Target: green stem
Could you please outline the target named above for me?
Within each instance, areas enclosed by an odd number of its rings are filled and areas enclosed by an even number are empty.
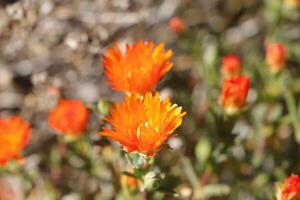
[[[136,164],[133,159],[130,155],[131,154],[125,153],[125,156],[127,160],[130,164],[132,167],[137,168],[139,167],[137,166],[136,165]]]
[[[182,156],[181,163],[182,161],[183,169],[184,171],[187,177],[187,178],[191,185],[195,193],[196,196],[200,188],[200,186],[199,182],[198,177],[192,165],[191,161],[184,156]]]
[[[300,143],[300,123],[298,119],[297,111],[297,107],[295,99],[293,95],[290,90],[286,90],[284,94],[284,98],[285,97],[288,109],[291,120],[292,125],[294,129],[295,135],[295,137],[298,143]]]

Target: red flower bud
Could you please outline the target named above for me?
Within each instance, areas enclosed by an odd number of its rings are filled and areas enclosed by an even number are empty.
[[[228,56],[224,56],[222,60],[222,65],[221,70],[224,78],[230,78],[239,76],[241,72],[241,65],[240,58],[238,56],[234,55],[226,55]]]
[[[186,26],[184,22],[178,17],[174,17],[170,19],[168,24],[170,29],[175,33],[179,34],[182,33],[186,31]]]
[[[249,90],[250,84],[249,78],[246,76],[239,76],[241,77],[236,77],[224,80],[223,84],[222,93],[222,94],[220,98],[220,102],[224,109],[227,114],[235,114],[237,113],[244,107],[247,95]]]
[[[283,70],[285,68],[286,58],[285,48],[282,44],[274,43],[275,44],[270,44],[267,46],[266,57],[266,61],[269,66],[270,71],[274,73],[276,73]]]
[[[277,191],[277,200],[299,200],[300,198],[300,176],[296,175],[293,175],[288,178],[281,184],[278,186]]]

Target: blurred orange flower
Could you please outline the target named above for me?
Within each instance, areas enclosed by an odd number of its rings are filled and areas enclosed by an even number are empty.
[[[299,200],[300,198],[300,176],[296,175],[292,175],[283,182],[283,184],[280,184],[277,189],[277,199],[280,200]]]
[[[51,128],[52,128],[58,132],[61,133],[74,136],[82,134],[86,127],[88,120],[88,110],[85,106],[80,100],[71,99],[69,100],[60,100],[58,106],[53,109],[50,114],[48,118],[48,122]]]
[[[289,6],[294,7],[299,7],[300,5],[300,0],[286,0],[286,2]]]
[[[177,106],[176,104],[172,105],[169,99],[161,100],[159,93],[152,94],[151,92],[145,94],[145,96],[136,95],[126,96],[125,100],[122,104],[115,103],[116,108],[110,110],[111,117],[107,117],[106,121],[112,125],[112,129],[104,127],[103,132],[99,133],[103,136],[106,136],[118,142],[124,146],[127,152],[138,152],[150,156],[154,155],[168,138],[172,135],[174,130],[182,124],[182,118],[186,113],[181,112],[182,108]]]
[[[103,59],[104,73],[107,75],[109,83],[114,90],[123,91],[131,93],[144,93],[148,91],[152,91],[156,85],[163,75],[171,69],[173,65],[169,60],[172,57],[173,53],[171,50],[166,51],[163,43],[156,46],[151,42],[139,41],[130,46],[131,45],[126,44],[126,51],[123,55],[118,44],[115,44],[114,48],[108,49],[107,54],[103,55]]]
[[[269,68],[272,73],[276,73],[280,71],[285,68],[286,58],[286,54],[284,45],[277,43],[272,43],[267,46],[266,55],[266,61],[269,66]]]
[[[240,58],[238,56],[234,55],[226,55],[228,56],[224,56],[222,60],[222,65],[221,69],[223,76],[225,79],[239,76],[241,72],[241,65]]]
[[[223,84],[222,93],[220,100],[221,104],[225,110],[226,114],[235,114],[239,112],[243,107],[247,96],[250,85],[249,77],[245,76],[239,76],[241,77],[237,77],[229,79],[224,80]]]
[[[23,121],[19,115],[18,115],[6,118],[0,118],[0,166],[4,166],[9,160],[15,159],[19,159],[21,156],[21,152],[23,148],[27,145],[31,134],[31,131],[29,123],[27,121]]]
[[[186,30],[186,26],[184,22],[178,17],[172,17],[169,21],[168,25],[171,30],[175,33],[179,34],[185,32]]]

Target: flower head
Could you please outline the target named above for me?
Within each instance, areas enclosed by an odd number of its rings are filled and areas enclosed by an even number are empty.
[[[278,188],[277,189],[277,199],[280,200],[300,200],[300,176],[296,175],[292,175],[283,182],[283,184],[280,184]]]
[[[269,66],[270,71],[274,73],[276,73],[280,71],[285,68],[286,59],[286,55],[285,48],[282,44],[274,43],[273,44],[269,44],[267,47],[266,54],[266,61]]]
[[[168,25],[171,30],[175,33],[180,34],[186,31],[186,27],[184,22],[178,17],[172,17],[169,21]]]
[[[138,152],[150,156],[154,155],[168,138],[172,135],[174,130],[182,124],[182,117],[186,114],[181,112],[181,107],[178,107],[176,104],[172,105],[169,99],[161,100],[159,93],[152,94],[151,92],[145,94],[145,96],[136,95],[126,96],[125,101],[120,104],[116,103],[115,108],[110,110],[111,116],[106,118],[106,121],[110,123],[112,127],[111,129],[104,127],[102,132],[100,134],[118,142],[124,146],[127,152]]]
[[[221,70],[224,78],[230,78],[239,76],[241,72],[241,65],[240,58],[238,56],[234,55],[226,55],[228,56],[224,56],[222,60],[222,68]]]
[[[287,0],[284,2],[286,2],[288,6],[293,7],[299,7],[300,5],[300,0]]]
[[[21,156],[20,155],[22,150],[27,144],[29,140],[30,134],[31,136],[31,131],[29,123],[27,121],[23,121],[19,115],[18,115],[6,118],[0,118],[0,166],[4,166],[7,162],[11,160],[20,158]]]
[[[173,53],[171,50],[166,51],[163,43],[156,46],[151,42],[139,41],[130,46],[131,45],[126,44],[126,50],[124,54],[122,53],[118,44],[115,44],[114,48],[108,49],[107,54],[103,56],[103,60],[104,72],[108,78],[108,82],[113,90],[123,91],[131,93],[144,93],[148,91],[152,91],[156,85],[163,75],[171,69],[173,65],[169,60],[172,57]]]
[[[86,127],[88,120],[88,111],[84,104],[79,100],[76,100],[72,99],[70,100],[60,100],[58,106],[53,109],[50,114],[48,118],[48,122],[51,127],[55,130],[60,133],[76,136],[82,134],[84,130]]]
[[[239,76],[241,77],[237,77],[229,79],[224,80],[223,84],[222,93],[220,100],[221,104],[225,110],[226,114],[234,114],[238,112],[243,108],[248,92],[250,86],[250,82],[248,77],[246,76]]]

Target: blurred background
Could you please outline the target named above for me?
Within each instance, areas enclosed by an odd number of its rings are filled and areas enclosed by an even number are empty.
[[[299,1],[294,0],[118,0],[0,0],[0,116],[21,113],[23,117],[31,122],[33,131],[30,143],[24,152],[26,162],[20,167],[12,164],[8,172],[0,172],[0,200],[48,200],[61,199],[65,200],[90,199],[144,199],[135,188],[134,181],[128,179],[120,172],[130,170],[119,145],[97,135],[103,124],[103,118],[107,113],[111,101],[122,101],[122,94],[112,91],[107,84],[101,64],[101,56],[115,41],[124,44],[139,40],[150,40],[156,43],[164,42],[167,48],[174,51],[173,61],[175,66],[160,83],[157,88],[163,96],[169,96],[188,113],[182,126],[176,131],[177,136],[168,141],[171,150],[165,147],[157,156],[155,167],[163,173],[169,172],[160,187],[161,191],[154,192],[150,199],[275,199],[275,183],[294,173],[300,173],[299,146],[294,137],[300,133],[296,128],[300,118],[299,98],[300,94],[300,22]],[[222,82],[220,71],[222,57],[228,54],[240,55],[244,72],[251,78],[251,86],[245,111],[235,118],[225,118],[218,103]],[[82,99],[90,109],[90,118],[86,136],[80,141],[66,143],[49,128],[47,122],[48,113],[61,97]],[[288,60],[286,70],[278,76],[270,76],[265,63],[265,45],[271,42],[280,42],[286,47]]]

